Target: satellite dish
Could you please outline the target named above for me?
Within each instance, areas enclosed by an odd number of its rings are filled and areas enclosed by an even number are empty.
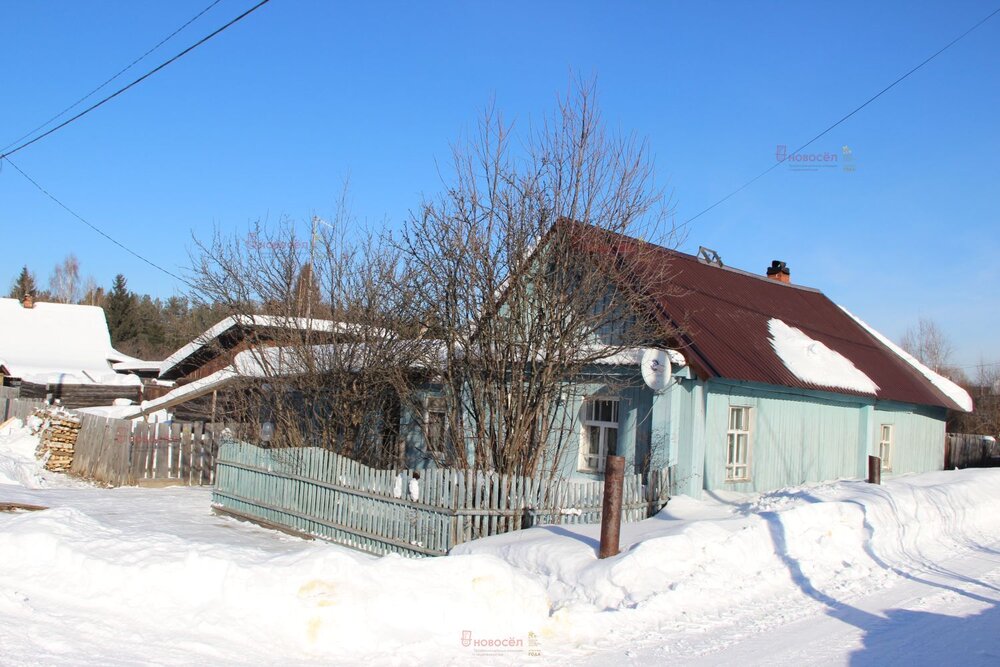
[[[662,350],[648,349],[643,352],[640,363],[642,377],[646,385],[651,389],[655,391],[659,391],[664,389],[668,386],[672,371],[670,362],[666,352]]]

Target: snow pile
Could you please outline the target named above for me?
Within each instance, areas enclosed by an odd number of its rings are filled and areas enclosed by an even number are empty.
[[[867,375],[860,370],[848,359],[819,341],[814,340],[799,329],[789,326],[780,319],[772,318],[768,323],[771,343],[776,353],[788,370],[801,380],[817,386],[851,390],[875,395],[879,388]]]
[[[698,624],[718,623],[721,618],[758,624],[771,613],[786,617],[811,613],[886,586],[913,569],[973,547],[994,542],[1000,532],[1000,469],[933,473],[894,480],[881,487],[852,481],[774,492],[745,503],[728,505],[677,497],[655,518],[623,527],[623,554],[603,561],[595,558],[599,527],[541,527],[458,546],[454,553],[492,554],[542,579],[553,603],[549,634],[580,644],[611,631],[619,639]]]
[[[26,424],[18,419],[10,420],[0,431],[0,494],[3,489],[2,485],[14,485],[31,489],[38,489],[56,486],[75,486],[79,484],[72,481],[63,476],[45,470],[43,461],[36,457],[36,450],[39,444],[38,432],[42,425],[42,420],[36,417],[30,417]],[[4,498],[0,495],[0,502]]]
[[[27,489],[0,485],[0,500],[46,505],[52,510],[26,513],[0,512],[0,629],[0,651],[6,664],[109,664],[178,664],[306,664],[369,662],[379,664],[453,664],[490,661],[461,638],[538,638],[542,662],[571,661],[603,648],[682,647],[686,637],[712,635],[710,651],[736,638],[819,612],[842,613],[860,596],[939,567],[940,561],[977,548],[996,548],[1000,527],[1000,470],[944,471],[892,480],[883,486],[844,482],[707,501],[678,497],[653,519],[622,526],[623,553],[603,561],[596,558],[599,526],[543,526],[462,545],[450,557],[433,559],[375,558],[334,545],[297,539],[210,514],[208,489]],[[531,658],[524,651],[498,656],[507,663]],[[31,445],[10,446],[8,437],[2,455]],[[659,654],[656,661],[665,665],[674,656]]]
[[[964,411],[969,412],[973,410],[973,401],[969,393],[952,381],[933,371],[911,355],[842,306],[838,306],[876,339],[913,367],[927,379],[940,391]]]
[[[392,655],[404,663],[460,650],[463,630],[479,636],[522,636],[546,622],[550,605],[539,583],[495,558],[480,556],[417,560],[393,556],[377,559],[328,544],[267,536],[276,543],[261,549],[261,530],[208,514],[207,494],[197,494],[204,505],[196,521],[214,523],[210,540],[193,539],[162,532],[186,517],[173,514],[151,526],[120,526],[69,506],[0,518],[0,589],[13,592],[15,608],[0,593],[0,627],[25,627],[27,619],[39,624],[18,641],[40,662],[53,662],[36,653],[52,651],[49,634],[33,629],[58,621],[60,637],[78,647],[60,661],[88,664],[87,653],[105,658],[111,645],[119,662],[190,664],[199,653],[215,662],[262,662],[261,650],[284,664],[306,659],[330,663],[359,660],[370,654]],[[90,641],[106,647],[86,649]]]

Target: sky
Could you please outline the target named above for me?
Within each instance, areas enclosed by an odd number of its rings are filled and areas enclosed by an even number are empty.
[[[796,149],[996,9],[985,2],[655,3],[528,2],[338,3],[315,0],[273,0],[252,15],[94,112],[10,158],[60,201],[117,241],[182,276],[198,238],[244,230],[252,221],[290,218],[306,228],[312,215],[332,216],[345,181],[350,181],[351,212],[363,222],[399,230],[411,210],[443,188],[439,166],[490,101],[520,128],[545,116],[576,76],[596,79],[602,113],[610,128],[644,136],[681,224],[774,164],[780,146]],[[729,266],[762,273],[774,258],[788,262],[793,282],[815,287],[896,341],[922,317],[935,320],[954,345],[953,363],[964,366],[999,361],[1000,201],[1000,14],[809,147],[804,153],[837,157],[828,168],[804,172],[787,163],[689,224],[683,250],[712,247]],[[0,24],[6,26],[1,64],[0,146],[8,144],[82,97],[208,6],[212,0],[179,0],[163,3],[0,0]],[[122,250],[66,212],[5,163],[0,171],[0,283],[10,282],[25,264],[46,284],[53,267],[70,253],[104,286],[122,272],[134,291],[166,297],[186,287]],[[252,6],[251,0],[222,0],[108,88],[105,94],[144,73]]]

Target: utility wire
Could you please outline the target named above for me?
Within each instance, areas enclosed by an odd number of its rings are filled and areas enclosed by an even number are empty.
[[[195,287],[190,281],[154,262],[120,242],[87,220],[70,208],[48,191],[6,156],[0,157],[8,163],[41,192],[74,217],[100,235],[127,252],[152,267],[186,284],[190,287]]]
[[[686,220],[684,224],[688,224],[718,206],[745,189],[809,146],[854,115],[927,64],[962,39],[988,21],[1000,12],[1000,6],[998,8],[940,49],[850,112],[795,150],[736,189],[690,218]]]
[[[219,3],[222,0],[215,0],[197,14],[164,38],[155,45],[115,74],[72,104],[50,118],[40,125],[31,130],[2,148],[1,152],[22,141],[50,124],[91,97],[151,54]]]
[[[7,152],[0,154],[0,159],[10,156],[59,130],[94,110],[148,78],[230,27],[269,2],[271,0],[261,0],[257,4],[192,45],[135,80],[72,117],[45,132]]]
[[[995,366],[1000,365],[1000,361],[992,361],[990,362],[983,362],[970,365],[962,366],[956,366],[951,368],[966,370],[967,369],[978,368],[990,366]]]

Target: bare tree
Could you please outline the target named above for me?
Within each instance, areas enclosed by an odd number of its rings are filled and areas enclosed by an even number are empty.
[[[104,300],[104,289],[99,285],[94,277],[90,275],[84,281],[82,290],[83,294],[80,301],[81,305],[103,306]]]
[[[975,408],[973,412],[953,414],[949,421],[949,431],[985,435],[1000,436],[1000,364],[983,362],[977,365],[974,378],[965,385],[973,399]]]
[[[900,341],[900,346],[930,369],[961,384],[967,384],[968,380],[962,372],[952,364],[953,346],[943,331],[933,319],[921,317],[915,327],[908,328],[904,333]]]
[[[403,317],[412,310],[403,267],[397,250],[380,242],[375,234],[356,231],[359,225],[342,207],[334,221],[314,221],[312,238],[302,238],[289,220],[272,227],[257,223],[245,237],[215,235],[209,242],[196,242],[195,272],[196,298],[219,305],[246,325],[250,338],[235,367],[245,376],[239,391],[226,398],[245,418],[274,424],[273,446],[323,446],[377,467],[399,463],[400,398],[416,370],[422,349]]]
[[[640,345],[665,345],[673,334],[649,311],[648,288],[669,288],[669,266],[647,260],[659,250],[636,237],[671,246],[677,241],[666,196],[657,186],[647,144],[630,135],[608,133],[597,110],[593,85],[581,85],[559,102],[555,115],[520,136],[493,108],[487,110],[473,138],[454,147],[451,172],[439,197],[427,200],[409,220],[398,242],[418,279],[411,287],[417,298],[414,316],[442,346],[436,369],[445,399],[449,463],[505,473],[555,473],[577,416],[570,407],[579,403],[579,380],[585,373],[593,386],[634,381],[602,374],[601,365]]]
[[[69,254],[63,261],[54,268],[49,281],[49,291],[52,299],[57,302],[64,303],[76,303],[80,297],[80,287],[79,262],[74,254]]]

